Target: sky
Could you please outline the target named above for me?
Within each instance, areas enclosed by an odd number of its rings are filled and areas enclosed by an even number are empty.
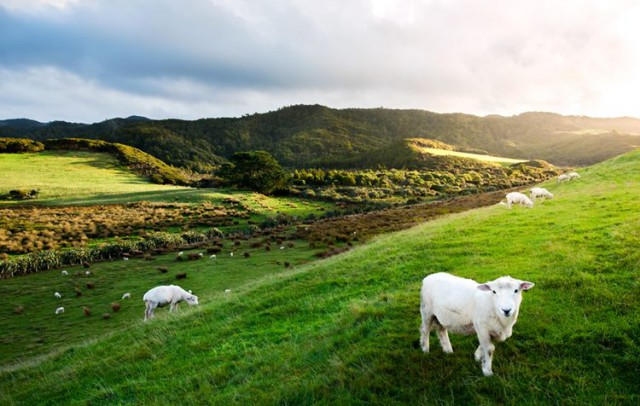
[[[516,115],[530,110],[599,117],[640,116],[640,2],[631,0],[179,0],[0,0],[0,119],[29,118],[44,122],[59,120],[88,123],[135,115],[158,119],[170,118],[189,119],[241,116],[247,114],[262,113],[297,104],[320,104],[335,108],[368,108],[421,109],[441,113]]]

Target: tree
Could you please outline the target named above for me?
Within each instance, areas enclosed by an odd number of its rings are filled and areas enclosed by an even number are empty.
[[[223,178],[227,180],[230,184],[251,189],[264,194],[270,194],[277,190],[285,188],[288,184],[290,178],[273,156],[265,151],[251,151],[249,152],[239,152],[232,155],[230,165],[226,165],[221,169],[220,174]]]

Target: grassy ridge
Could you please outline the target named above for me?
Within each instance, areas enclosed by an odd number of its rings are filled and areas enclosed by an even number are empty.
[[[557,198],[538,204],[531,210],[496,206],[453,215],[398,233],[382,237],[350,253],[242,284],[229,296],[203,291],[203,305],[145,324],[137,322],[105,339],[66,349],[40,362],[10,368],[0,373],[0,402],[7,404],[62,403],[189,403],[238,404],[313,403],[458,404],[519,403],[634,404],[640,402],[640,304],[638,270],[640,259],[640,212],[636,196],[640,195],[640,151],[635,152],[581,171],[583,178],[568,184],[545,184]],[[413,346],[418,337],[420,280],[428,273],[444,271],[485,281],[506,274],[536,282],[536,287],[526,295],[513,337],[497,346],[493,378],[484,378],[473,358],[476,338],[451,335],[455,353],[449,356],[436,349],[426,356]]]
[[[152,184],[145,178],[132,173],[122,166],[112,154],[81,151],[44,151],[37,153],[13,154],[0,154],[0,194],[7,194],[9,190],[18,189],[40,189],[40,194],[37,202],[72,204],[76,198],[90,198],[95,202],[107,196],[130,194],[162,192],[174,192],[186,189],[180,187]]]

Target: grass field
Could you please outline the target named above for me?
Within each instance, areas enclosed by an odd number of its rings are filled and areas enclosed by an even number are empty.
[[[2,316],[3,341],[14,331],[25,330],[16,342],[26,341],[35,346],[44,339],[46,351],[5,349],[0,375],[0,403],[5,404],[383,404],[638,404],[640,400],[640,203],[640,150],[580,171],[582,179],[557,186],[553,181],[543,185],[555,194],[555,199],[538,203],[531,209],[494,206],[446,216],[402,232],[382,236],[343,255],[286,269],[269,267],[272,260],[255,254],[238,260],[254,261],[253,270],[235,268],[229,257],[218,269],[193,269],[212,262],[188,262],[190,276],[182,285],[200,294],[202,304],[143,324],[140,292],[166,278],[142,262],[128,261],[94,266],[103,298],[92,306],[102,309],[130,288],[137,295],[109,320],[81,316],[82,298],[67,298],[71,311],[54,317],[53,288],[65,283],[58,271],[0,282],[1,296],[40,305],[45,310],[26,310],[20,316],[11,312],[17,301],[5,304]],[[425,355],[417,348],[420,282],[425,275],[441,270],[484,281],[506,274],[537,283],[525,296],[512,338],[495,346],[494,377],[484,378],[473,358],[476,338],[451,335],[455,354],[443,354],[432,336],[434,351]],[[57,341],[47,331],[55,330],[67,335]],[[230,296],[221,290],[231,286]]]
[[[421,147],[413,146],[421,152],[426,153],[433,155],[446,156],[450,155],[451,156],[473,159],[485,162],[492,162],[502,164],[511,164],[523,162],[526,162],[526,160],[517,159],[480,154],[460,152],[456,151],[435,148]]]

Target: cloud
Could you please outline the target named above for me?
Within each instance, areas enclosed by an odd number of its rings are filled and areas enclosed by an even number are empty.
[[[498,0],[348,0],[275,0],[263,3],[249,0],[109,0],[0,0],[0,85],[12,87],[12,92],[0,96],[0,110],[5,114],[21,105],[23,115],[59,119],[61,114],[81,120],[99,120],[116,115],[149,114],[155,117],[194,117],[234,115],[270,110],[289,104],[319,103],[337,107],[372,107],[421,108],[441,112],[460,111],[475,114],[515,114],[528,110],[549,110],[563,113],[601,115],[640,115],[631,102],[638,90],[640,55],[636,42],[640,9],[632,0],[542,1],[531,2]],[[94,98],[104,99],[86,106],[73,103]],[[52,103],[38,102],[41,92],[46,92]]]

